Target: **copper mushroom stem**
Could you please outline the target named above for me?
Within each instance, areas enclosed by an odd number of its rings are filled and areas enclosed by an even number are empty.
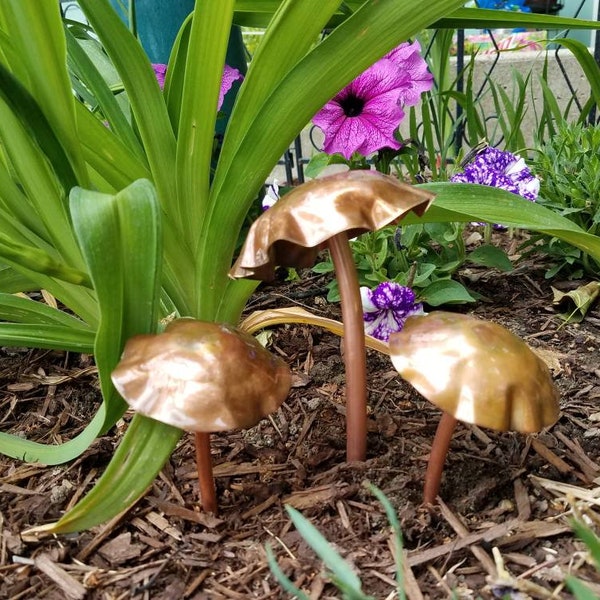
[[[559,397],[547,366],[521,339],[500,325],[462,314],[437,311],[424,316],[409,316],[402,331],[391,335],[389,341],[392,361],[397,371],[426,398],[444,411],[433,442],[426,477],[424,499],[425,503],[433,503],[438,493],[444,464],[453,432],[458,420],[501,431],[536,432],[555,423],[559,416]]]
[[[340,294],[344,332],[343,342],[346,379],[346,455],[348,461],[364,461],[366,456],[367,416],[366,362],[366,353],[362,306],[358,279],[352,253],[345,233],[340,233],[330,238],[328,245],[336,273]]]
[[[445,412],[443,412],[437,428],[432,446],[425,476],[424,484],[423,501],[425,505],[434,504],[439,492],[444,465],[449,449],[451,440],[458,422],[456,418]]]
[[[239,256],[229,273],[234,278],[245,277],[264,280],[274,279],[275,266],[294,267],[311,267],[324,246],[329,248],[339,285],[344,325],[344,355],[346,375],[347,415],[347,460],[364,460],[366,456],[366,362],[362,308],[355,266],[348,243],[348,238],[398,222],[410,211],[422,214],[433,200],[432,194],[401,182],[397,179],[374,171],[350,171],[310,181],[298,187],[283,197],[253,223]]]
[[[196,456],[196,462],[201,506],[205,512],[216,514],[218,510],[218,503],[213,473],[211,450],[210,434],[205,432],[195,432],[194,437]]]
[[[291,385],[291,374],[288,366],[280,359],[261,346],[253,337],[228,325],[187,319],[178,319],[169,324],[163,333],[155,335],[138,335],[128,340],[120,361],[112,373],[113,383],[121,395],[133,409],[146,416],[179,428],[195,432],[196,456],[201,502],[207,512],[217,513],[217,500],[212,469],[209,433],[253,426],[261,419],[276,410],[287,396]]]

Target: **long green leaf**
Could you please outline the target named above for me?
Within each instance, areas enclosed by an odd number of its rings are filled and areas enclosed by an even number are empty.
[[[92,420],[84,430],[74,438],[62,444],[56,445],[45,444],[24,439],[18,436],[0,432],[0,453],[10,457],[29,462],[36,462],[48,465],[61,464],[72,460],[85,451],[101,432],[106,420],[106,406],[103,402]]]
[[[3,12],[7,27],[20,59],[27,68],[29,89],[43,110],[53,130],[57,135],[73,169],[77,181],[82,185],[88,185],[87,172],[80,149],[74,117],[74,102],[67,70],[66,45],[64,36],[55,34],[62,29],[60,8],[57,2],[40,2],[36,0],[12,0],[4,2]]]
[[[347,598],[355,598],[363,600],[367,600],[367,597],[362,592],[361,582],[350,566],[337,552],[320,532],[298,511],[290,506],[285,506],[286,510],[299,533],[324,563],[331,572],[336,584],[343,590],[345,594],[350,594]]]
[[[486,186],[456,183],[431,183],[418,186],[437,194],[435,200],[423,217],[409,216],[402,221],[407,224],[418,222],[451,222],[486,221],[492,223],[500,223],[508,226],[538,231],[561,239],[587,252],[597,260],[600,260],[600,237],[589,234],[568,219],[547,208],[500,189]]]
[[[88,325],[79,319],[43,303],[35,301],[27,297],[23,297],[8,293],[0,293],[0,319],[4,321],[10,321],[19,323],[36,324],[59,325],[76,330],[82,330],[93,336],[94,332]]]
[[[598,29],[598,22],[594,21],[550,15],[478,8],[459,8],[459,9],[431,24],[432,29],[492,29],[521,27],[535,29]]]
[[[578,61],[583,71],[590,86],[592,94],[597,106],[600,107],[600,67],[587,47],[581,42],[574,39],[564,38],[560,38],[553,41],[569,49]],[[600,28],[599,23],[596,28]]]
[[[87,529],[106,521],[130,507],[147,489],[171,454],[183,432],[178,429],[139,415],[135,415],[124,437],[105,472],[91,491],[56,523],[49,526],[43,526],[43,530],[58,533],[65,533]]]
[[[158,320],[158,304],[161,269],[161,235],[158,203],[154,187],[147,180],[140,180],[113,196],[76,188],[71,192],[71,209],[75,230],[86,260],[98,299],[101,316],[96,338],[94,352],[99,374],[103,396],[110,417],[107,426],[111,426],[123,413],[126,405],[116,392],[109,376],[119,359],[125,342],[132,335],[154,331]]]
[[[177,209],[185,238],[192,249],[197,242],[198,227],[207,209],[209,194],[211,163],[219,92],[221,84],[229,34],[231,30],[234,0],[205,0],[196,4],[192,21],[187,56],[179,125],[176,161],[177,185]]]
[[[76,75],[88,88],[107,120],[111,130],[120,138],[130,151],[139,159],[143,158],[143,152],[140,144],[129,121],[115,97],[113,92],[86,51],[68,28],[64,28],[67,43],[69,64]],[[96,52],[102,56],[101,49]]]

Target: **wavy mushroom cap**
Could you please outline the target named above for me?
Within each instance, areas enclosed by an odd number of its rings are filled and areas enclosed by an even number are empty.
[[[255,338],[228,325],[185,319],[178,319],[169,324],[162,334],[133,336],[126,344],[122,357],[111,376],[117,390],[134,410],[144,415],[184,430],[204,432],[222,431],[253,426],[262,418],[277,410],[287,396],[291,385],[291,374],[287,365],[257,342]]]
[[[555,423],[559,415],[559,397],[546,364],[518,337],[500,325],[470,316],[440,311],[436,311],[424,316],[412,316],[407,319],[403,330],[390,336],[391,359],[397,371],[426,398],[438,407],[461,421],[501,431],[512,430],[528,433],[538,431]]]
[[[329,238],[346,231],[350,238],[368,231],[374,231],[399,220],[411,210],[420,215],[424,212],[434,198],[433,194],[401,182],[396,178],[373,171],[360,170],[341,173],[307,182],[285,195],[255,221],[250,229],[239,257],[228,274],[234,278],[273,279],[276,266],[291,267],[308,267],[313,265],[317,255]]]

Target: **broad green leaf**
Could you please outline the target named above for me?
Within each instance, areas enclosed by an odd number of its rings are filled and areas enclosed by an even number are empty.
[[[14,294],[20,292],[26,292],[38,290],[39,288],[33,281],[11,267],[4,265],[0,265],[0,292],[10,294]]]
[[[457,222],[486,221],[490,223],[500,223],[506,226],[539,231],[563,240],[587,252],[597,260],[600,260],[600,237],[588,233],[568,219],[547,208],[501,189],[480,185],[456,183],[431,183],[418,186],[437,194],[435,200],[426,213],[420,218],[409,214],[403,221],[407,224],[421,222]]]
[[[128,186],[137,179],[151,179],[151,174],[144,156],[141,160],[136,157],[120,139],[84,106],[78,103],[76,107],[77,120],[84,156],[90,167],[100,176],[110,189],[101,189],[109,193],[113,193]]]
[[[506,254],[502,249],[492,245],[486,244],[478,247],[468,254],[467,261],[480,265],[499,269],[499,270],[507,272],[513,270],[513,266],[510,260]]]
[[[104,401],[107,405],[108,420],[106,426],[111,427],[125,410],[125,404],[112,385],[110,374],[120,358],[125,341],[135,334],[153,332],[157,326],[159,290],[161,270],[161,234],[158,203],[154,187],[147,180],[140,180],[113,196],[76,188],[71,193],[71,209],[76,234],[83,251],[98,300],[100,316],[94,351]]]
[[[104,522],[126,510],[144,494],[172,452],[183,432],[178,429],[136,414],[130,424],[110,463],[92,490],[57,522],[29,530],[28,535],[37,532],[67,533],[87,529]]]
[[[174,202],[176,198],[175,173],[176,165],[175,160],[176,144],[163,97],[149,61],[138,41],[129,34],[126,26],[110,5],[108,0],[80,0],[80,5],[122,78],[151,169],[154,183],[157,189],[161,203]],[[164,206],[168,215],[168,206]]]
[[[428,304],[435,307],[447,304],[460,304],[477,301],[462,284],[454,280],[448,279],[440,279],[430,284],[419,292],[419,297]]]

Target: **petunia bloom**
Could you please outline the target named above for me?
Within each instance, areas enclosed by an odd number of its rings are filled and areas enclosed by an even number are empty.
[[[218,105],[217,110],[220,110],[224,100],[224,97],[231,88],[235,81],[243,79],[243,76],[238,69],[236,69],[226,64],[225,65],[220,87]],[[166,64],[153,63],[152,66],[161,90],[164,88],[167,66]]]
[[[279,187],[279,183],[277,179],[274,179],[272,184],[267,185],[265,196],[263,197],[261,205],[263,210],[266,210],[272,207],[280,198]]]
[[[414,44],[406,42],[401,44],[390,52],[384,57],[390,60],[396,64],[398,68],[409,75],[408,80],[400,92],[399,103],[403,106],[415,106],[420,102],[421,94],[432,89],[434,79],[433,74],[429,71],[427,63],[420,55],[421,48],[419,42],[415,40]]]
[[[367,287],[360,288],[365,328],[365,333],[383,341],[388,341],[390,334],[401,330],[407,318],[415,314],[424,314],[422,304],[415,302],[415,295],[412,289],[390,281],[381,283],[373,291]]]
[[[420,46],[416,43],[403,43],[371,66],[344,88],[315,115],[312,122],[322,130],[325,136],[323,150],[328,154],[341,153],[347,160],[356,152],[366,156],[385,147],[399,149],[401,145],[394,135],[405,115],[403,107],[416,104],[422,92],[432,89],[433,77],[428,75],[426,63],[419,55]]]
[[[503,189],[512,193],[517,194],[530,201],[536,201],[540,185],[539,181],[532,173],[525,163],[524,159],[517,155],[490,147],[477,154],[474,159],[465,166],[463,172],[452,176],[450,181],[455,182],[480,184]]]

